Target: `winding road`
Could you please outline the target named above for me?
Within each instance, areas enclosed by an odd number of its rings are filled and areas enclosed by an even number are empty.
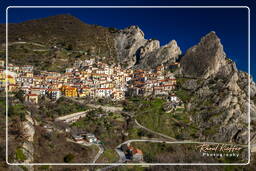
[[[135,121],[136,125],[143,129],[148,131],[149,132],[157,135],[168,139],[174,141],[176,141],[176,139],[174,138],[161,133],[157,132],[145,127],[139,123],[138,122],[135,118]]]
[[[94,159],[92,163],[96,163],[96,162],[104,151],[104,149],[102,145],[98,144],[97,143],[97,148],[98,146],[99,150]]]

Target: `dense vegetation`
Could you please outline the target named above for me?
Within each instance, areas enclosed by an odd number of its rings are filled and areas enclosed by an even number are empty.
[[[72,126],[83,130],[86,132],[94,133],[103,143],[106,146],[110,147],[115,148],[118,143],[121,143],[124,135],[121,133],[127,129],[127,125],[125,117],[118,113],[116,113],[108,112],[110,113],[104,112],[100,109],[96,109],[89,112],[85,118],[83,118],[72,124]]]
[[[53,102],[43,99],[39,106],[39,109],[34,112],[35,113],[39,113],[40,116],[43,116],[53,118],[58,116],[65,115],[81,111],[83,111],[87,110],[87,108],[86,106],[67,98],[63,97],[62,97],[55,102]]]

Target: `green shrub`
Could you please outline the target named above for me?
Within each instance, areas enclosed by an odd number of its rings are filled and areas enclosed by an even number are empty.
[[[20,148],[19,147],[16,151],[16,159],[20,161],[23,161],[27,159],[27,158],[23,152],[24,151]]]
[[[175,92],[175,93],[179,99],[180,98],[183,102],[188,102],[190,100],[191,96],[189,92],[185,90],[181,89],[180,89],[176,91]]]
[[[73,154],[69,154],[64,157],[64,162],[66,163],[70,163],[75,157]]]

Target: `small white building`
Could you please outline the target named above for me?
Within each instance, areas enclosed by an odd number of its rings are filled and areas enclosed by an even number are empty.
[[[88,133],[87,135],[86,133],[86,138],[88,142],[92,143],[96,143],[97,141],[97,139],[94,134]]]
[[[112,91],[112,88],[99,88],[95,90],[95,96],[98,97],[110,97],[112,93],[113,89]]]
[[[66,68],[66,71],[64,72],[69,73],[73,72],[73,68]]]
[[[32,94],[36,94],[40,96],[40,95],[43,96],[46,94],[46,88],[32,88],[30,89],[31,93]]]
[[[169,98],[171,102],[178,103],[180,101],[178,97],[174,94],[171,94]]]
[[[56,100],[58,100],[61,96],[61,91],[58,89],[48,89],[48,95],[51,99]]]

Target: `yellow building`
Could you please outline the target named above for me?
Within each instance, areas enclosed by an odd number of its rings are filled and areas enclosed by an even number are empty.
[[[9,75],[6,77],[8,78],[6,79],[5,74],[0,74],[0,87],[5,87],[6,83],[6,80],[7,80],[7,84],[9,85],[10,84],[16,84],[16,81],[14,77]]]
[[[27,72],[25,76],[28,77],[33,77],[33,73],[31,72]]]
[[[63,91],[64,96],[71,97],[77,97],[78,96],[77,89],[77,88],[67,86],[63,86],[61,89],[62,93]]]
[[[8,82],[8,84],[16,84],[16,81],[14,77],[9,75],[7,76]]]

